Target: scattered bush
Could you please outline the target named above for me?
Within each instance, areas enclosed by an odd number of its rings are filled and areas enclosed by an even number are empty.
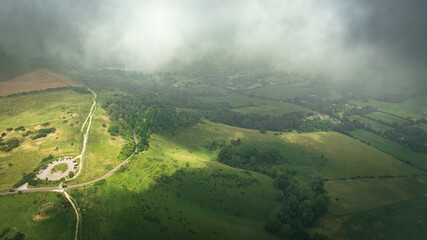
[[[36,132],[36,135],[35,135],[30,138],[34,140],[40,138],[45,137],[49,134],[54,132],[57,130],[54,128],[49,128],[45,129],[41,129]]]
[[[24,126],[20,126],[16,128],[15,127],[15,131],[25,131],[25,127]]]
[[[0,150],[2,151],[9,152],[15,148],[19,147],[20,143],[18,139],[16,138],[10,138],[12,139],[8,139],[4,144],[3,141],[0,141]]]

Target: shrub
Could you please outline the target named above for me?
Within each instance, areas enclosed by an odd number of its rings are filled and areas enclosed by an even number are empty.
[[[19,147],[20,143],[18,139],[16,138],[11,138],[6,141],[6,143],[2,143],[2,147],[1,145],[0,150],[7,152],[9,152],[15,148]]]
[[[24,126],[20,126],[16,128],[15,127],[15,131],[21,131],[19,130],[24,131],[25,131],[25,127]]]
[[[116,124],[111,125],[108,129],[108,132],[113,136],[117,136],[119,133],[119,126]]]

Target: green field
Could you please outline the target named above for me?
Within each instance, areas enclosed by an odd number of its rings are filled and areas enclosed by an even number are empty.
[[[70,90],[61,91],[45,92],[34,94],[4,98],[0,98],[0,129],[7,133],[4,139],[16,137],[21,141],[20,146],[9,152],[0,152],[0,190],[8,189],[20,179],[23,173],[28,173],[38,166],[42,158],[49,156],[51,154],[55,157],[72,156],[78,153],[81,149],[81,134],[80,129],[89,111],[91,103],[91,96],[88,94],[83,94]],[[34,132],[39,129],[52,127],[56,129],[55,133],[50,133],[45,137],[33,140],[30,137],[34,135],[22,136],[29,130]],[[20,126],[24,126],[26,131],[5,131],[5,129],[10,127],[15,128]]]
[[[379,178],[365,179],[347,180],[329,181],[325,183],[325,189],[328,191],[331,201],[328,211],[334,215],[344,215],[350,213],[358,212],[383,206],[411,199],[418,196],[424,196],[427,192],[427,188],[425,184],[420,183],[416,177],[402,178],[399,177],[395,178]]]
[[[399,125],[401,125],[407,122],[407,120],[397,117],[385,113],[379,112],[374,112],[364,115],[371,118],[373,118],[372,119],[381,121],[389,124],[396,123]]]
[[[292,98],[298,96],[302,96],[306,94],[307,94],[310,89],[308,88],[301,87],[293,84],[282,84],[284,85],[271,86],[253,89],[245,92],[249,95],[254,94],[256,95],[254,96],[273,99],[280,100],[284,100],[290,98]]]
[[[375,131],[383,132],[387,130],[391,130],[394,129],[390,127],[372,120],[358,115],[353,115],[349,117],[349,119],[350,121],[357,120],[364,124],[365,124],[366,127]]]
[[[327,214],[320,219],[316,227],[311,230],[314,232],[320,232],[328,236],[331,240],[354,239],[366,239],[370,240],[379,239],[406,239],[423,240],[427,234],[427,201],[425,196],[418,196],[411,199],[372,209],[341,216],[334,216],[331,214]]]
[[[255,105],[256,99],[245,96],[241,94],[236,93],[232,93],[225,96],[217,97],[199,97],[200,100],[204,102],[223,103],[229,103],[231,107],[236,108],[250,106]]]
[[[313,112],[309,109],[292,103],[286,102],[280,102],[261,99],[258,99],[253,103],[257,106],[253,106],[237,108],[231,109],[234,111],[239,112],[243,114],[250,114],[273,115],[271,116],[278,115],[282,115],[286,113],[293,112]]]
[[[379,110],[396,115],[404,118],[409,117],[413,117],[417,118],[422,117],[426,117],[427,107],[426,103],[427,101],[427,96],[419,96],[414,99],[406,100],[400,103],[393,103],[385,102],[369,99],[369,101],[365,102],[352,100],[352,102],[358,105],[363,106],[368,105],[372,105],[378,108]]]
[[[60,164],[59,164],[54,167],[51,169],[51,173],[53,173],[57,172],[61,173],[65,172],[68,168],[68,164],[64,163]]]
[[[83,168],[78,179],[73,180],[67,184],[79,183],[88,181],[99,177],[107,172],[120,163],[118,158],[121,148],[124,144],[124,140],[119,136],[112,137],[107,131],[110,121],[104,110],[98,107],[96,110],[93,118],[88,140],[86,152],[83,158]],[[102,124],[106,124],[106,127],[103,127]]]
[[[86,238],[113,238],[128,239],[135,238],[162,239],[172,235],[176,239],[195,239],[218,238],[233,239],[237,238],[258,239],[277,239],[274,235],[269,234],[264,230],[263,225],[269,213],[277,205],[276,198],[279,192],[272,186],[272,179],[264,175],[232,168],[206,159],[206,152],[194,151],[167,137],[159,135],[153,135],[151,139],[151,146],[147,153],[138,155],[132,159],[130,163],[100,186],[96,186],[78,190],[73,190],[71,194],[78,199],[79,206],[86,210],[82,213],[86,223],[83,225],[82,234]]]
[[[197,151],[204,152],[213,159],[216,157],[211,155],[208,150],[202,147],[202,142],[208,139],[234,139],[241,138],[243,145],[251,146],[254,145],[268,149],[276,149],[289,159],[289,167],[296,169],[298,171],[301,178],[307,178],[311,179],[317,177],[332,179],[357,177],[384,176],[394,176],[420,174],[420,171],[389,156],[381,152],[376,149],[349,137],[335,132],[322,132],[298,134],[296,133],[283,133],[277,136],[273,131],[266,134],[260,134],[259,131],[239,128],[205,121],[189,130],[182,131],[174,138],[185,146]]]
[[[11,229],[7,236],[12,240],[17,231],[24,234],[26,239],[74,239],[76,219],[75,213],[65,197],[60,193],[47,192],[43,193],[20,194],[0,196],[0,210],[1,214],[0,223],[0,231]],[[39,218],[37,218],[39,212],[41,213]],[[62,206],[65,201],[65,207]]]
[[[385,153],[395,158],[409,163],[416,167],[427,170],[427,154],[422,153],[418,153],[413,151],[407,147],[392,141],[384,138],[368,131],[357,129],[359,130],[352,131],[351,134],[354,138],[361,140],[367,143]]]

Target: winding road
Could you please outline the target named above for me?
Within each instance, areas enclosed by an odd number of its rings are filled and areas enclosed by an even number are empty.
[[[112,174],[116,171],[122,166],[128,162],[128,161],[138,150],[137,146],[138,142],[135,132],[133,128],[133,136],[135,143],[135,149],[130,156],[129,156],[123,161],[121,163],[105,174],[93,180],[83,183],[67,186],[64,185],[57,187],[27,188],[28,182],[15,190],[10,191],[0,192],[0,195],[4,195],[15,194],[19,192],[26,193],[38,192],[45,191],[52,191],[63,192],[65,196],[71,204],[75,211],[77,219],[76,225],[75,240],[77,240],[78,233],[78,229],[80,218],[80,214],[77,208],[71,198],[65,190],[71,188],[76,188],[95,183],[106,178]],[[80,165],[78,173],[74,177],[68,180],[76,178],[80,173],[83,166],[83,155],[85,154],[86,148],[89,132],[92,122],[92,120],[96,103],[97,94],[88,88],[89,91],[94,95],[93,100],[93,104],[87,118],[83,124],[81,130],[82,133],[87,122],[88,126],[84,135],[82,150],[81,154],[73,158],[72,160],[80,159]]]
[[[78,184],[67,186],[57,187],[53,187],[33,188],[20,188],[19,191],[23,193],[27,193],[45,191],[58,191],[66,189],[80,187],[94,183],[106,178],[116,171],[128,161],[138,150],[136,146],[135,145],[135,149],[132,154],[118,165],[111,170],[105,174],[93,180],[86,182]],[[18,188],[16,191],[12,192],[7,191],[5,192],[0,192],[0,195],[16,194],[18,190]],[[137,144],[138,142],[136,136],[135,131],[133,131],[134,139],[135,143]]]
[[[105,174],[93,180],[86,182],[78,184],[67,186],[54,187],[50,187],[32,188],[20,187],[14,191],[11,192],[9,191],[0,192],[0,195],[16,194],[19,191],[23,193],[27,193],[45,191],[59,191],[64,189],[80,187],[94,183],[106,178],[110,175],[116,171],[128,161],[138,150],[137,146],[138,142],[135,131],[133,129],[133,135],[135,143],[135,149],[132,154],[119,164],[111,170]],[[96,100],[96,94],[92,90],[88,89],[90,91],[94,94],[94,103],[88,116],[86,120],[89,120],[88,127],[84,136],[83,146],[82,149],[82,153],[76,157],[71,160],[79,159],[80,157],[81,161],[86,149],[86,145],[94,111],[93,111],[96,103],[95,98]],[[82,167],[82,161],[79,172],[75,177],[79,174]],[[85,122],[83,125],[85,125],[86,121]]]

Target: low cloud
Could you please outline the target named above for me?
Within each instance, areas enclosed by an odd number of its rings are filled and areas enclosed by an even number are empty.
[[[19,58],[47,57],[70,63],[78,63],[88,66],[120,66],[145,71],[155,71],[175,61],[190,63],[206,56],[218,55],[225,56],[232,61],[258,63],[277,69],[307,74],[337,81],[367,79],[389,80],[412,79],[421,80],[427,75],[423,67],[426,63],[426,31],[421,27],[427,21],[423,13],[426,5],[419,1],[350,1],[329,0],[323,1],[308,0],[290,1],[146,1],[39,1],[0,1],[0,48],[8,55]]]

